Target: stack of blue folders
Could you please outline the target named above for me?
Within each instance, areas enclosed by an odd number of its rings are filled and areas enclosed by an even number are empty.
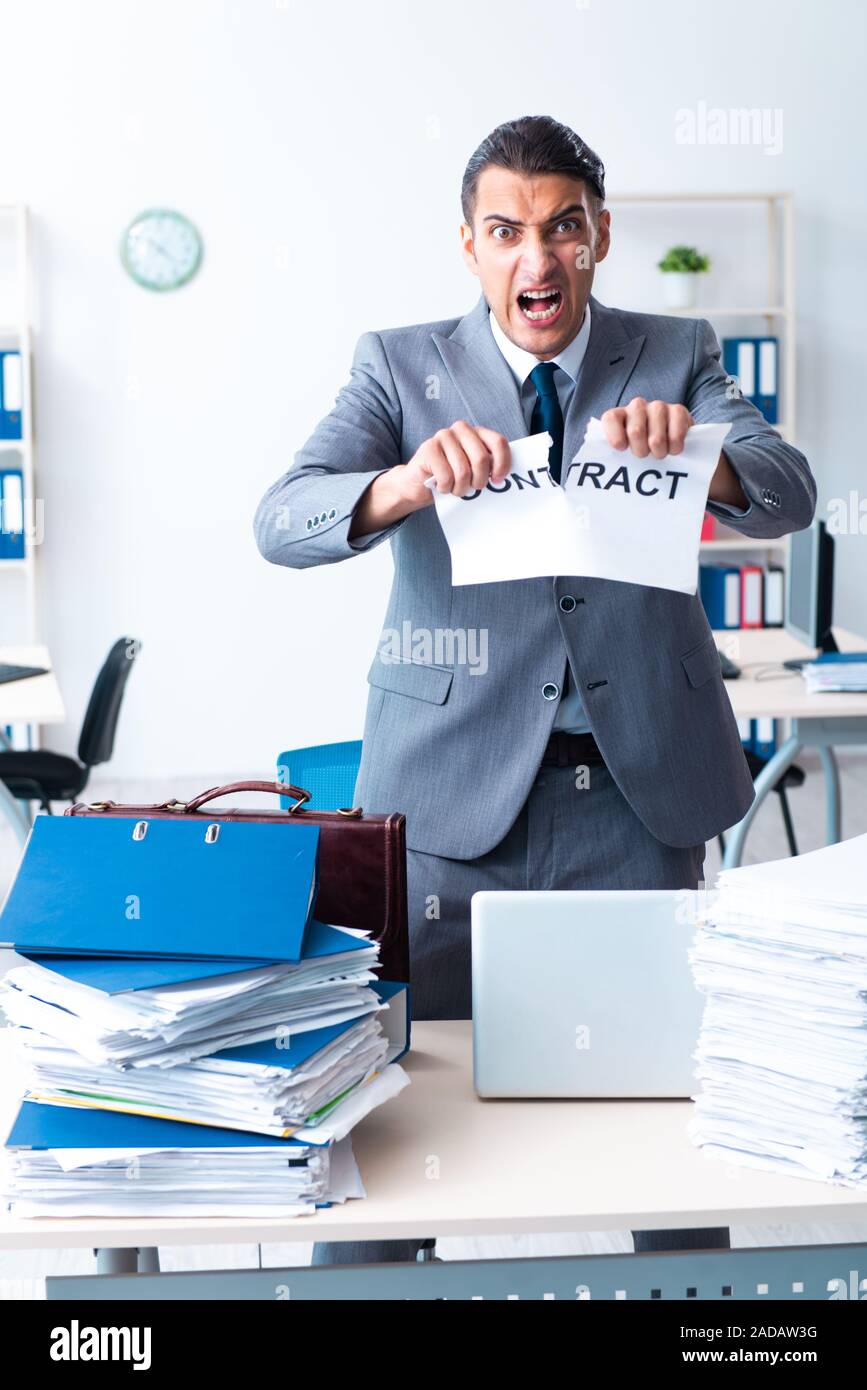
[[[318,882],[318,828],[309,826],[63,817],[38,817],[0,922],[0,937],[25,959],[0,982],[0,1001],[13,1030],[23,1077],[23,1102],[7,1141],[7,1196],[17,1214],[295,1214],[363,1192],[348,1137],[355,1123],[409,1083],[401,1067],[388,1064],[405,1050],[401,1027],[386,1032],[379,1018],[385,1009],[407,1023],[406,987],[375,980],[379,946],[366,934],[320,923],[312,916]]]

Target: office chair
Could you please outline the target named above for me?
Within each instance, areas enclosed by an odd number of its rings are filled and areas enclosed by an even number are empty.
[[[786,790],[802,786],[806,778],[805,770],[793,763],[776,782],[773,789],[779,798],[786,836],[791,857],[799,854]],[[754,781],[767,765],[769,760],[751,751],[745,750],[745,755]],[[719,834],[718,840],[722,854],[725,855],[725,842],[723,834]]]
[[[354,789],[361,758],[362,742],[357,740],[308,747],[285,751],[278,756],[277,777],[278,782],[294,784],[311,792],[311,800],[306,803],[307,809],[327,811],[353,807]],[[285,808],[294,803],[288,798],[281,798],[281,805]]]
[[[37,801],[47,813],[52,814],[51,801],[76,801],[87,784],[92,767],[110,760],[112,756],[119,713],[126,682],[141,644],[125,636],[114,643],[96,679],[83,721],[78,747],[78,759],[46,750],[20,751],[0,751],[0,778],[14,797],[23,802]]]

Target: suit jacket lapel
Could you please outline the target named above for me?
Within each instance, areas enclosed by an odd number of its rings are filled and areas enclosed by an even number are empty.
[[[452,380],[465,405],[470,424],[497,429],[509,439],[525,437],[527,430],[520,395],[514,378],[490,330],[488,305],[483,294],[472,311],[463,318],[449,337],[436,333],[431,335]],[[618,405],[645,342],[645,335],[630,339],[621,326],[619,315],[591,297],[591,324],[590,337],[579,380],[568,407],[564,424],[563,477],[582,442],[588,419]]]
[[[524,437],[527,432],[519,391],[511,370],[499,349],[490,329],[488,305],[483,294],[474,309],[462,319],[449,337],[434,333],[432,337],[452,380],[466,407],[468,423],[498,430],[509,440]]]
[[[578,381],[569,403],[564,423],[563,476],[564,482],[573,458],[583,442],[587,423],[591,417],[599,417],[607,410],[619,405],[644,344],[646,335],[629,338],[624,331],[618,314],[590,297],[591,319],[590,337]]]

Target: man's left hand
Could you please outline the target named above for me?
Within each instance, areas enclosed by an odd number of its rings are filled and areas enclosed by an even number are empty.
[[[687,431],[695,422],[685,406],[658,401],[649,402],[638,396],[626,406],[609,409],[600,417],[608,444],[619,451],[629,448],[636,457],[645,458],[650,454],[657,460],[682,452]],[[726,503],[742,509],[748,508],[749,503],[740,482],[725,455],[722,451],[708,493],[709,500]]]

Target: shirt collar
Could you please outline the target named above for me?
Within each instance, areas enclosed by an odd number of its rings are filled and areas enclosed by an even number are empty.
[[[494,339],[511,370],[520,389],[533,369],[539,364],[539,358],[513,343],[502,330],[493,312],[489,310],[489,322]],[[591,317],[590,305],[588,301],[581,327],[573,340],[556,356],[551,360],[565,372],[573,382],[577,382],[589,340]]]

